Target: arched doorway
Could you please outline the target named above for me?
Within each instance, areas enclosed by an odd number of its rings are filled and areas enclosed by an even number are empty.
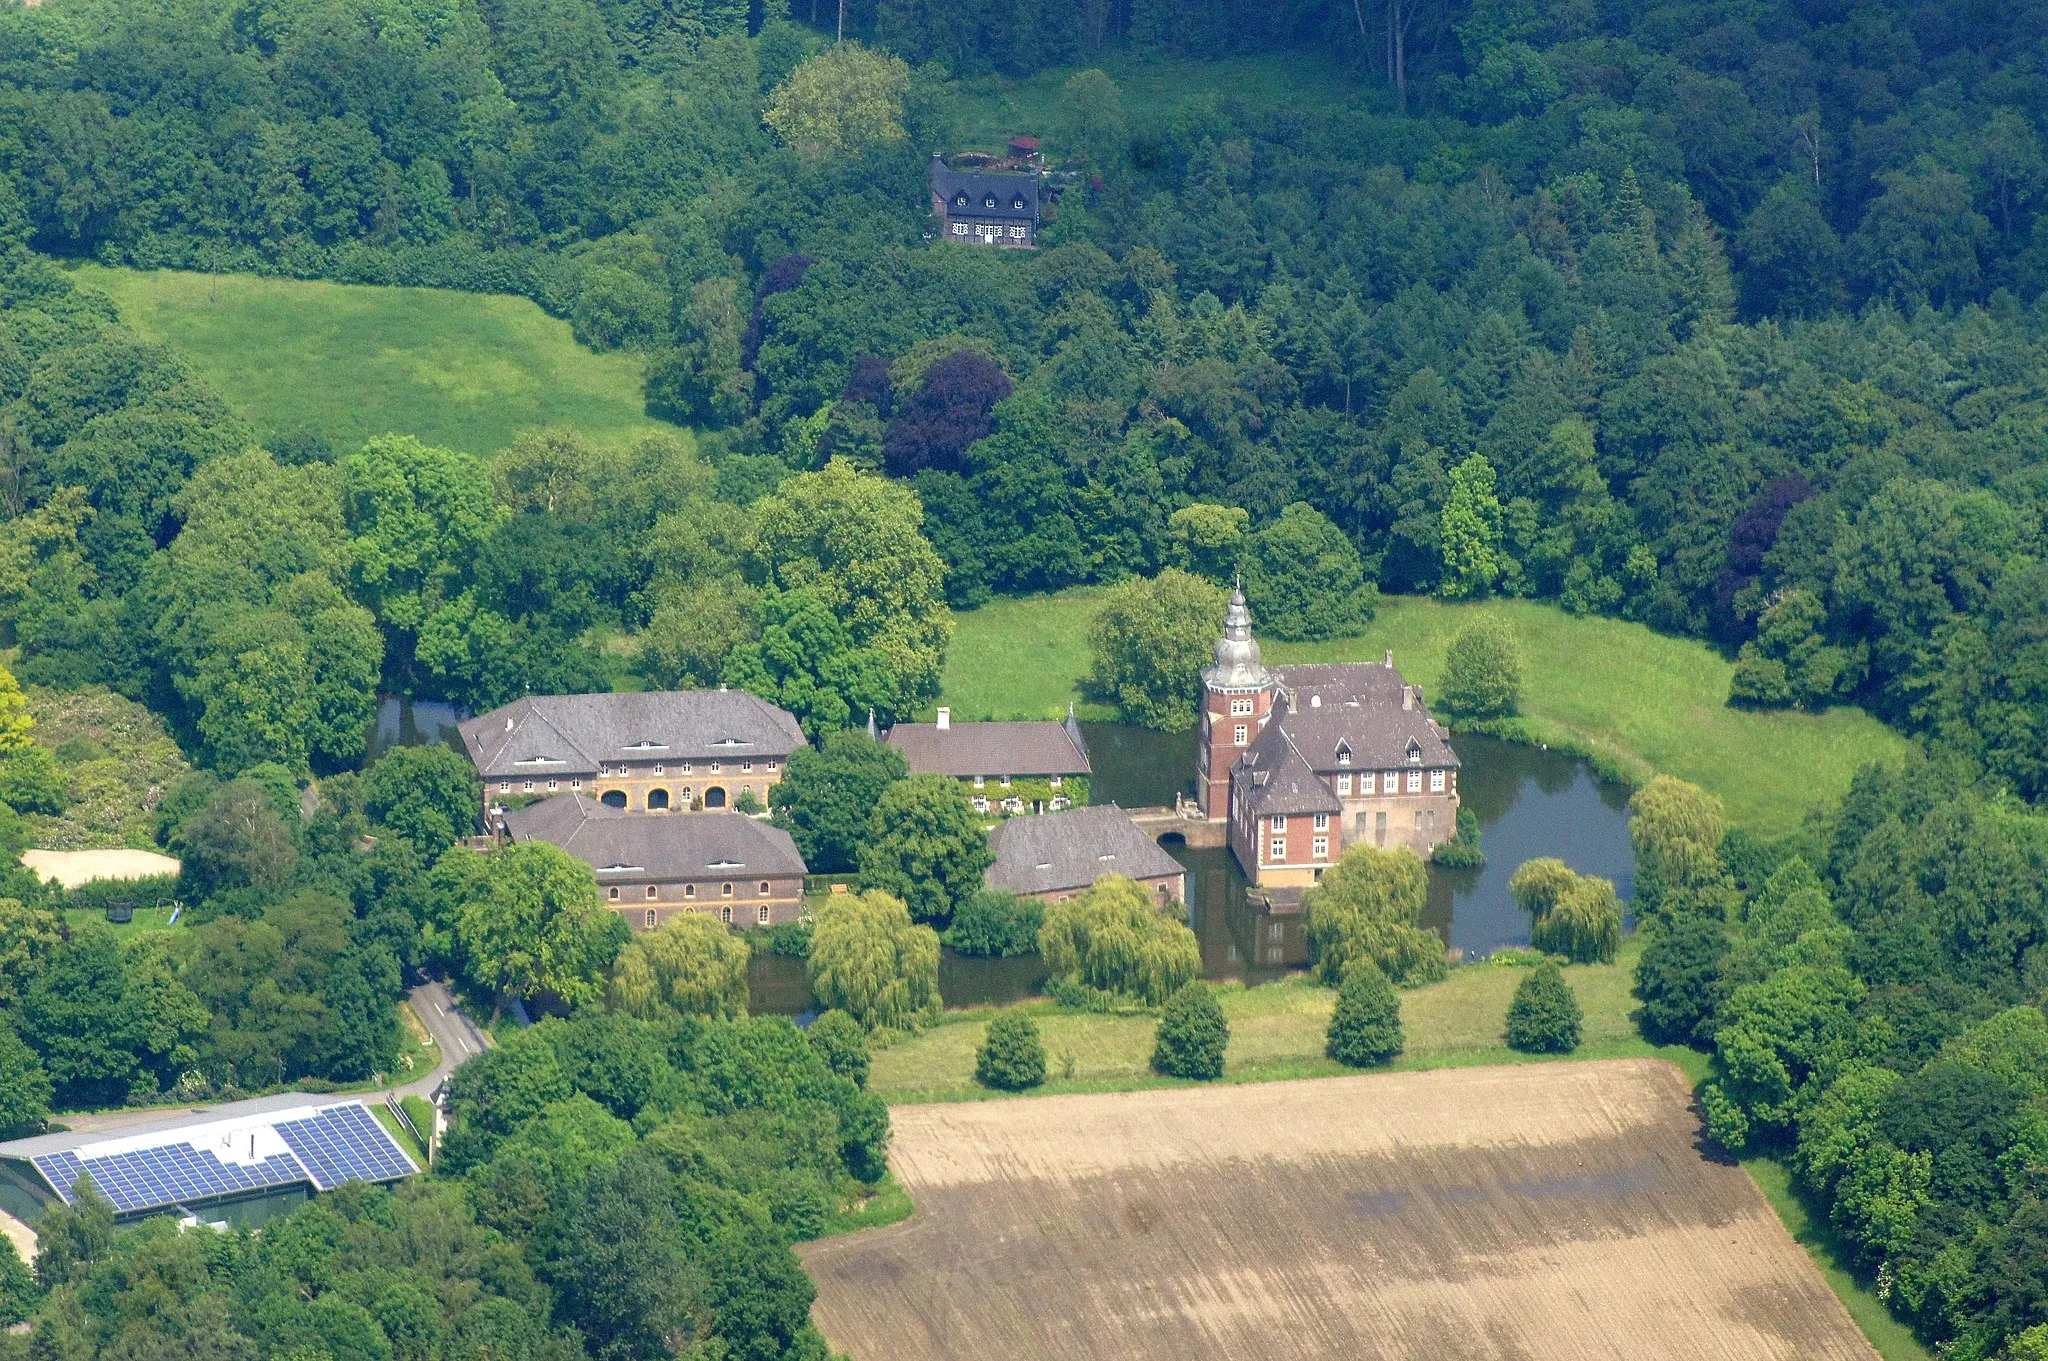
[[[669,793],[666,789],[656,788],[648,792],[646,806],[649,811],[666,811],[670,805]]]
[[[706,789],[704,796],[704,807],[708,809],[714,809],[725,808],[727,801],[727,792],[722,786],[712,786]]]
[[[611,790],[601,794],[600,801],[604,806],[615,809],[623,809],[627,807],[627,797],[624,791],[618,790]]]

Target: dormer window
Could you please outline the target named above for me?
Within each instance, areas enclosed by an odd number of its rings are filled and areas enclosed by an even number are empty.
[[[963,208],[969,205],[969,197],[964,193],[959,193],[954,200],[954,206]]]
[[[1338,766],[1350,766],[1352,759],[1352,753],[1348,746],[1340,746],[1335,753]]]
[[[1021,196],[1014,198],[1012,206],[1014,211],[1022,211],[1026,208],[1025,200]]]
[[[984,198],[983,206],[989,209],[993,209],[997,207],[997,200],[992,194]]]
[[[1411,764],[1421,764],[1422,754],[1419,744],[1411,740],[1407,748],[1407,761]]]

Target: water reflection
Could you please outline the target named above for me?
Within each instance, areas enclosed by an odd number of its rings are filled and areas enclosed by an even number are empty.
[[[382,695],[379,699],[376,715],[369,736],[365,762],[372,762],[392,747],[444,743],[462,750],[457,725],[471,715],[459,706],[440,701],[417,701],[403,695]]]

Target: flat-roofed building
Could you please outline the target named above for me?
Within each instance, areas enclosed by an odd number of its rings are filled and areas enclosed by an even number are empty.
[[[617,912],[636,930],[652,929],[679,912],[706,913],[732,926],[769,926],[794,921],[801,915],[805,864],[789,833],[750,816],[726,812],[683,818],[651,818],[610,807],[582,795],[570,793],[501,814],[500,823],[513,842],[541,841],[557,846],[592,866],[604,904]]]

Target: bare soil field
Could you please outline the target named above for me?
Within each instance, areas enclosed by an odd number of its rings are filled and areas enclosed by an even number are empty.
[[[1703,1157],[1686,1081],[1662,1061],[1624,1060],[1346,1077],[1320,1080],[896,1108],[893,1171],[917,1204],[914,1217],[896,1226],[810,1244],[800,1250],[820,1290],[814,1316],[833,1347],[861,1361],[951,1361],[955,1358],[1170,1361],[1408,1358],[1449,1361],[1872,1360],[1875,1354],[1740,1167]]]
[[[22,863],[43,878],[55,880],[68,889],[98,879],[135,879],[179,874],[180,860],[157,853],[131,849],[104,849],[100,850],[28,850],[21,855]]]

